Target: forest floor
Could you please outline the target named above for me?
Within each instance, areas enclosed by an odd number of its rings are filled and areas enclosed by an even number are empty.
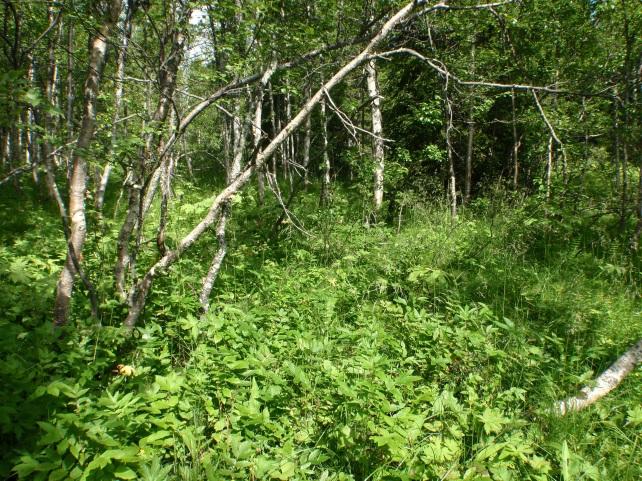
[[[304,194],[294,208],[307,232],[303,234],[290,221],[273,230],[267,221],[280,215],[275,207],[257,210],[249,193],[236,199],[229,240],[229,253],[215,289],[211,312],[200,318],[197,298],[201,279],[216,248],[213,234],[155,284],[143,324],[129,337],[122,331],[123,306],[104,295],[102,326],[96,327],[82,291],[75,296],[75,324],[54,336],[49,321],[54,286],[65,251],[58,220],[44,199],[25,193],[5,195],[0,213],[1,348],[0,430],[3,440],[2,473],[16,472],[22,479],[94,479],[193,480],[240,479],[325,480],[639,480],[642,476],[642,372],[638,368],[616,390],[587,410],[560,418],[550,413],[554,401],[574,394],[641,337],[640,264],[618,239],[615,216],[552,207],[544,213],[536,202],[482,199],[465,208],[454,227],[442,205],[407,207],[398,226],[396,210],[389,224],[365,226],[361,216],[351,211],[348,192],[336,192],[331,209],[318,210],[316,193]],[[112,273],[110,263],[118,222],[105,215],[104,237],[88,239],[84,264],[102,294],[110,291]],[[207,207],[207,198],[179,190],[170,243],[184,233]],[[141,266],[153,259],[152,253],[140,257]]]

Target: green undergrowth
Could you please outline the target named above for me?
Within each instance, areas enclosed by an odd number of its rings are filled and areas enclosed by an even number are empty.
[[[307,233],[303,235],[290,220],[275,230],[269,222],[280,214],[272,207],[256,212],[249,194],[237,199],[229,235],[230,251],[216,286],[210,314],[200,318],[196,299],[201,279],[216,248],[212,234],[156,283],[142,323],[130,337],[121,330],[122,306],[103,295],[103,326],[94,326],[81,292],[75,299],[76,324],[52,335],[48,314],[63,246],[54,214],[43,210],[38,230],[15,221],[15,236],[2,236],[0,275],[5,288],[0,300],[3,311],[0,426],[3,440],[2,470],[21,479],[265,480],[638,480],[642,475],[639,461],[642,438],[642,374],[637,369],[609,396],[584,412],[558,419],[549,412],[554,400],[573,395],[641,336],[642,324],[639,300],[640,268],[619,239],[589,213],[573,216],[562,207],[545,213],[527,202],[481,200],[466,208],[454,227],[441,206],[407,208],[400,225],[365,225],[361,217],[350,214],[346,194],[338,192],[330,209],[318,210],[316,194],[305,194],[295,208]],[[105,293],[111,273],[98,265],[110,256],[108,237],[116,235],[107,222],[105,239],[89,239],[86,260]],[[208,204],[195,201],[173,210],[174,230],[168,233],[170,244],[180,238]],[[117,375],[116,364],[133,367],[132,375]]]

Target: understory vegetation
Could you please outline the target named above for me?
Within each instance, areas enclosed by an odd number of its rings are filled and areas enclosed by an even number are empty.
[[[199,318],[197,294],[213,246],[205,241],[158,283],[145,312],[145,321],[129,337],[121,325],[122,307],[110,299],[102,299],[102,326],[92,321],[87,303],[79,298],[75,325],[53,334],[48,314],[62,254],[57,216],[38,193],[27,191],[1,200],[12,208],[3,210],[0,259],[2,326],[1,402],[2,472],[14,472],[22,479],[63,479],[222,480],[226,479],[355,480],[463,479],[470,480],[637,480],[642,474],[639,461],[642,437],[642,372],[633,372],[617,390],[588,410],[560,418],[551,413],[552,402],[571,394],[605,368],[638,337],[642,326],[639,301],[640,262],[629,254],[626,236],[618,235],[618,216],[606,214],[588,193],[569,210],[560,202],[545,208],[537,198],[519,198],[498,188],[468,205],[455,227],[440,200],[417,201],[389,224],[365,225],[361,215],[350,210],[352,190],[336,187],[330,208],[318,210],[318,192],[303,193],[293,208],[308,234],[303,234],[287,221],[277,229],[247,227],[278,218],[278,207],[256,209],[251,190],[237,197],[229,235],[230,252],[208,314]],[[198,186],[177,185],[186,197],[174,215],[173,239],[208,207]],[[85,263],[97,272],[113,241],[115,223],[105,215],[100,238],[91,239]]]
[[[0,477],[0,481],[459,481],[638,481],[642,479],[642,41],[642,1],[633,0],[0,0]]]

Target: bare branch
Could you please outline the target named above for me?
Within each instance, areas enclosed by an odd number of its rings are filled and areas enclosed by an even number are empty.
[[[567,162],[567,158],[565,149],[563,144],[557,135],[554,128],[548,119],[542,107],[538,97],[535,90],[531,90],[534,99],[540,114],[543,120],[547,126],[551,135],[551,136],[560,147],[564,160],[564,166]]]
[[[396,49],[371,55],[370,58],[377,58],[386,59],[392,56],[404,54],[412,56],[427,64],[441,75],[449,77],[459,85],[473,87],[483,87],[497,89],[501,90],[532,91],[572,96],[599,97],[605,97],[612,98],[613,96],[609,94],[604,94],[605,90],[600,92],[584,92],[564,90],[550,87],[525,84],[504,84],[495,82],[462,80],[456,75],[449,71],[445,64],[437,59],[428,58],[415,50],[405,47]]]

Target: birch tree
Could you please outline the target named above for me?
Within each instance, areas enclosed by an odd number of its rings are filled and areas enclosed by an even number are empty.
[[[97,107],[97,97],[99,93],[101,78],[107,55],[108,43],[111,37],[113,28],[121,11],[121,0],[113,0],[98,4],[101,21],[97,28],[96,33],[91,39],[89,49],[89,64],[84,87],[83,108],[83,114],[79,132],[77,145],[72,161],[72,171],[69,188],[69,197],[70,233],[67,257],[57,285],[56,298],[54,308],[54,325],[59,326],[63,325],[68,321],[71,297],[74,285],[74,281],[77,271],[73,261],[74,255],[80,262],[82,258],[82,251],[87,232],[85,206],[85,198],[87,190],[87,152],[94,136]]]
[[[379,210],[382,206],[384,191],[384,141],[382,136],[383,130],[379,88],[374,60],[372,60],[366,63],[366,71],[368,94],[370,98],[372,118],[372,136],[374,168],[374,190],[373,201],[375,210]]]

